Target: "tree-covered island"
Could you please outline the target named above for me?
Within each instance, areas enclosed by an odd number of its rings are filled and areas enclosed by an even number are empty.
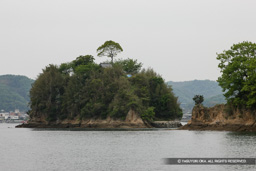
[[[42,72],[34,82],[30,91],[30,109],[29,114],[31,119],[31,123],[40,123],[57,124],[66,121],[73,121],[80,126],[84,123],[83,127],[87,127],[89,122],[93,120],[112,120],[127,121],[127,115],[133,113],[130,119],[138,118],[145,123],[149,123],[154,120],[173,120],[182,117],[182,111],[172,91],[172,88],[165,83],[163,78],[152,69],[141,69],[142,64],[133,59],[121,59],[113,61],[113,57],[116,56],[117,52],[121,52],[119,43],[117,51],[111,47],[111,41],[98,48],[99,56],[103,55],[103,48],[109,52],[106,56],[111,57],[111,62],[103,64],[96,64],[92,55],[79,56],[73,61],[59,65],[60,66],[51,64],[45,67]],[[106,48],[109,44],[110,47]]]

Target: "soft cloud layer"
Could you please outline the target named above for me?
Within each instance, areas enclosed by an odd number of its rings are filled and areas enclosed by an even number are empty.
[[[216,54],[230,48],[232,44],[244,41],[249,41],[256,42],[256,1],[252,0],[240,1],[242,0],[217,0],[213,1],[197,0],[128,0],[107,0],[109,1],[99,0],[90,1],[84,0],[11,0],[0,0],[0,18],[1,24],[0,31],[0,75],[7,74],[19,74],[34,78],[40,73],[45,66],[51,63],[58,64],[71,61],[80,55],[92,54],[98,63],[108,58],[98,58],[96,55],[96,49],[107,40],[113,40],[119,43],[123,47],[124,52],[118,56],[121,58],[134,58],[143,63],[145,67],[152,67],[165,78],[166,81],[172,80],[175,81],[199,79],[205,79],[216,80],[220,74],[217,65]]]

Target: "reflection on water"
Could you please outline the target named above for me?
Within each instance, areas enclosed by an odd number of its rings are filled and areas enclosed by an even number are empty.
[[[34,128],[31,130],[36,131],[154,131],[165,130],[169,130],[171,129],[163,128]]]
[[[252,137],[256,136],[256,132],[228,132],[228,135],[232,136],[236,136],[240,137],[247,136]]]
[[[1,148],[0,170],[8,171],[17,170],[34,170],[99,170],[137,170],[141,171],[146,170],[189,170],[193,171],[204,170],[215,170],[219,171],[224,170],[236,171],[245,170],[256,170],[256,166],[191,166],[177,166],[163,165],[162,158],[195,157],[218,157],[222,158],[231,157],[251,157],[255,158],[256,144],[256,133],[239,133],[229,132],[172,130],[164,129],[118,129],[118,131],[99,129],[101,130],[85,129],[31,129],[23,128],[15,129],[13,124],[0,124],[0,150]]]

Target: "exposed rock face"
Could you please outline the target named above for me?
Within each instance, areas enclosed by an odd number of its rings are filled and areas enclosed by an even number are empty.
[[[69,120],[68,119],[60,121],[53,122],[49,122],[43,117],[33,118],[26,124],[19,125],[16,127],[36,128],[148,128],[153,127],[148,123],[143,121],[139,115],[134,111],[130,110],[127,115],[125,120],[115,119],[109,117],[105,119],[89,119],[81,120],[77,119]]]
[[[125,122],[139,124],[144,124],[143,120],[141,118],[135,111],[131,110],[130,110],[127,115],[125,121]]]
[[[224,105],[217,105],[211,108],[207,108],[199,105],[194,107],[192,113],[192,118],[188,123],[188,124],[180,128],[181,129],[192,130],[216,130],[237,131],[256,131],[256,112],[254,111],[247,110],[231,109]]]

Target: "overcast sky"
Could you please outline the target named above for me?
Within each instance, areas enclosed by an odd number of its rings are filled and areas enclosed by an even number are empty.
[[[216,54],[230,48],[232,44],[244,41],[256,42],[256,0],[251,0],[0,0],[0,75],[8,74],[23,75],[35,79],[48,64],[59,64],[72,61],[80,55],[93,55],[98,63],[108,59],[105,57],[97,58],[96,49],[106,41],[111,40],[118,42],[123,48],[124,52],[118,55],[118,58],[133,58],[143,63],[145,68],[151,67],[167,81],[181,81],[199,79],[206,79],[215,80],[220,76]]]

